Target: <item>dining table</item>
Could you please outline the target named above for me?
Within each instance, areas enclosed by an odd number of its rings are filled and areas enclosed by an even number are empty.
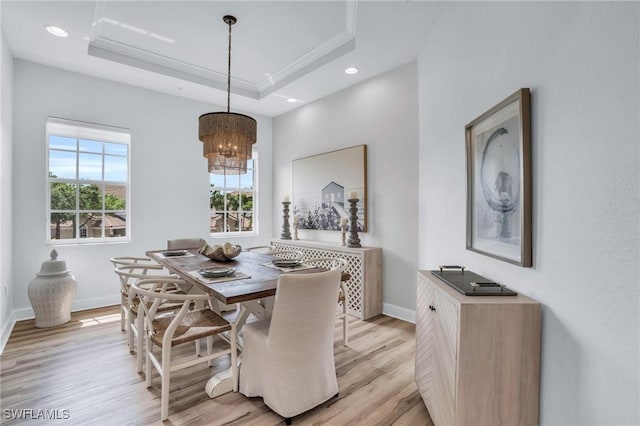
[[[241,251],[238,256],[227,261],[216,261],[200,253],[196,247],[176,253],[165,250],[151,250],[146,252],[147,256],[163,266],[171,273],[183,279],[189,287],[211,295],[211,308],[220,315],[224,306],[236,304],[238,312],[232,320],[236,327],[238,347],[242,351],[240,331],[251,315],[260,320],[271,317],[278,278],[283,273],[311,273],[327,269],[305,264],[291,268],[274,266],[272,261],[276,258],[272,255],[250,251]],[[232,390],[232,383],[230,369],[214,375],[207,384],[206,392],[212,398]],[[234,274],[225,277],[207,278],[201,275],[200,271],[212,268],[234,268]],[[350,279],[350,275],[344,271],[341,278],[343,282]]]

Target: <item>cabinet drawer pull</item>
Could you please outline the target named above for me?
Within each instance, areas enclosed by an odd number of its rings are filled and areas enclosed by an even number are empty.
[[[430,310],[435,312],[436,310],[436,308],[432,305],[430,305],[428,306],[429,310]]]

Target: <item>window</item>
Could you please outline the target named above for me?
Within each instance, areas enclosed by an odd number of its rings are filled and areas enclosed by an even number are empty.
[[[46,126],[47,134],[48,173],[47,178],[47,240],[52,243],[73,243],[129,240],[129,224],[126,219],[129,215],[129,152],[130,134],[129,130],[48,117]]]
[[[257,193],[255,182],[257,170],[257,154],[253,152],[252,159],[247,161],[247,172],[243,174],[210,174],[210,231],[212,236],[234,233],[239,234],[255,234],[255,221],[256,213],[255,202]]]

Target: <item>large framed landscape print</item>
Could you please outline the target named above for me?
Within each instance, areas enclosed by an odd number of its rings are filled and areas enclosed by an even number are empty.
[[[293,214],[298,216],[298,229],[329,230],[341,231],[340,225],[350,217],[348,199],[352,196],[356,196],[359,201],[357,203],[358,231],[367,232],[367,194],[366,177],[367,173],[366,160],[367,152],[365,144],[316,155],[294,160],[292,168],[293,172]]]
[[[525,267],[532,266],[532,217],[531,194],[531,145],[530,92],[528,88],[522,88],[468,124],[465,129],[467,165],[467,249]]]

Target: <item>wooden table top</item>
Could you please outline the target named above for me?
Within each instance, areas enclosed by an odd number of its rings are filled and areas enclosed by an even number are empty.
[[[242,252],[233,260],[225,262],[214,261],[199,253],[197,249],[188,250],[194,256],[172,256],[166,257],[161,254],[162,250],[147,251],[146,255],[166,267],[172,272],[189,283],[212,295],[225,304],[232,304],[275,295],[277,280],[282,271],[261,265],[272,260],[273,256],[251,252]],[[214,283],[208,283],[188,273],[209,267],[233,267],[239,272],[247,274],[250,278]]]
[[[284,272],[262,265],[274,259],[272,255],[243,251],[234,259],[226,262],[214,261],[199,253],[197,248],[188,250],[194,256],[170,256],[166,257],[161,254],[162,250],[147,251],[146,255],[189,283],[210,294],[225,304],[231,304],[273,296],[276,292],[277,279]],[[209,267],[233,267],[239,272],[247,274],[250,278],[214,283],[209,283],[188,273]],[[310,273],[324,270],[320,268],[314,268],[293,272],[294,273]],[[341,277],[342,282],[348,281],[352,276],[343,271]]]

